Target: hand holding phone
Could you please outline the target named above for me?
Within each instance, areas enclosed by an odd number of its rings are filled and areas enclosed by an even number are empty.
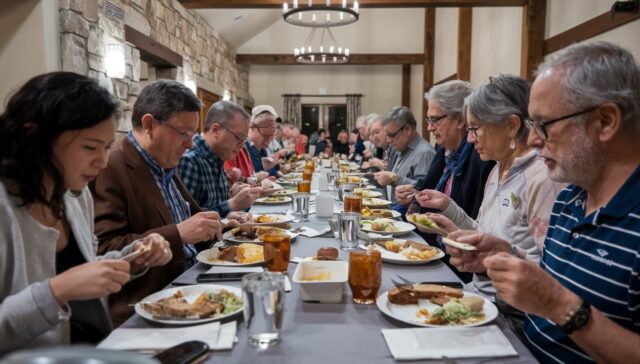
[[[205,342],[199,341],[188,341],[162,351],[153,357],[158,360],[163,364],[187,364],[202,360],[208,356],[209,352],[209,347]]]

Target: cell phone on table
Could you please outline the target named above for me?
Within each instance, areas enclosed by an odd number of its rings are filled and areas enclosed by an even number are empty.
[[[209,353],[209,347],[205,342],[199,341],[188,341],[162,351],[153,357],[163,364],[188,364],[200,361],[206,358]]]
[[[199,283],[211,282],[228,281],[241,280],[244,275],[249,274],[249,272],[234,272],[232,273],[202,273],[197,276],[196,281]]]

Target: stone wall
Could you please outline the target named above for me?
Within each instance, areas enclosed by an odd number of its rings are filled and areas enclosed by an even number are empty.
[[[253,100],[249,93],[248,66],[235,64],[235,50],[201,17],[194,12],[186,9],[177,0],[108,0],[113,4],[125,11],[125,21],[121,22],[105,14],[105,0],[59,0],[62,69],[87,75],[100,80],[123,104],[124,113],[118,131],[130,130],[130,110],[141,88],[141,69],[140,52],[134,47],[124,42],[124,24],[128,25],[179,54],[183,57],[183,66],[171,72],[164,72],[148,77],[151,79],[169,77],[181,82],[193,81],[200,87],[221,95],[226,89],[233,100],[243,105],[253,105]],[[110,79],[106,76],[104,62],[106,44],[114,41],[124,44],[126,67],[125,77],[121,79]]]

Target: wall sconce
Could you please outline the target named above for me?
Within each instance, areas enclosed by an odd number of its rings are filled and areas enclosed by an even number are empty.
[[[106,44],[106,50],[105,63],[106,73],[108,77],[113,78],[124,78],[125,74],[125,67],[124,44]]]
[[[194,80],[186,80],[185,82],[185,86],[188,88],[195,94],[197,93],[197,88],[196,84]]]
[[[224,90],[223,95],[223,100],[226,101],[231,101],[231,94],[229,90]]]

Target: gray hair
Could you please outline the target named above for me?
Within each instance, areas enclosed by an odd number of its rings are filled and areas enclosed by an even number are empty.
[[[416,129],[417,123],[413,114],[407,107],[403,106],[396,106],[384,117],[383,122],[383,127],[394,121],[399,127],[404,127],[406,124]]]
[[[376,113],[372,113],[367,116],[367,126],[370,127],[377,121],[383,121],[383,117],[380,115]]]
[[[208,111],[204,123],[204,132],[208,131],[213,123],[217,123],[224,126],[228,126],[229,121],[233,119],[236,114],[240,114],[247,122],[250,117],[244,108],[237,104],[230,101],[220,100],[213,104]]]
[[[564,71],[564,101],[575,105],[579,108],[599,105],[608,102],[613,102],[621,109],[622,119],[622,129],[640,133],[640,67],[630,52],[620,46],[604,41],[577,43],[567,47],[553,55],[538,67],[536,75],[555,68]]]
[[[452,80],[432,87],[424,96],[428,102],[435,101],[442,109],[444,113],[451,119],[459,121],[465,121],[463,110],[464,103],[464,99],[472,93],[473,91],[472,85],[468,82],[459,80]]]
[[[500,75],[496,77],[492,77],[475,91],[465,98],[463,111],[466,115],[467,111],[484,122],[502,126],[506,125],[508,119],[513,115],[519,116],[521,123],[515,138],[517,142],[522,143],[526,142],[529,131],[524,121],[528,118],[528,104],[530,89],[530,83],[526,80],[520,77],[509,75]]]

